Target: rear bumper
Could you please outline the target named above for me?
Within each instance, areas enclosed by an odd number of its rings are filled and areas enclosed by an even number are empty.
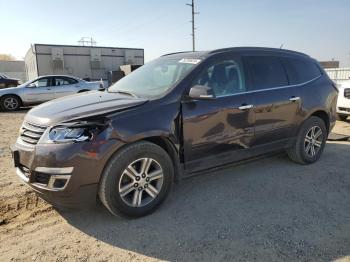
[[[120,144],[114,140],[96,144],[92,142],[65,144],[53,144],[37,145],[30,147],[17,143],[10,148],[12,152],[17,175],[21,181],[33,189],[39,196],[55,206],[62,207],[84,207],[93,205],[96,203],[99,180],[102,173],[103,169],[109,158]]]

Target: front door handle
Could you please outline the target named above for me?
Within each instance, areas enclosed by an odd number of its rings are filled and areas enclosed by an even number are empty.
[[[250,109],[254,107],[251,103],[250,105],[243,105],[238,107],[239,110],[245,110]]]
[[[296,97],[294,96],[289,99],[289,100],[294,102],[300,100],[300,97]]]

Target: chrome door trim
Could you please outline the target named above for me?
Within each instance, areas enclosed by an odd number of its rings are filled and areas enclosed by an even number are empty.
[[[319,76],[310,80],[309,81],[294,85],[281,86],[279,87],[267,88],[258,90],[254,90],[243,92],[232,94],[224,95],[215,97],[218,98],[227,97],[232,96],[245,94],[261,92],[265,91],[274,90],[283,89],[287,88],[303,86],[304,85],[312,82],[322,77],[322,75]]]
[[[293,101],[296,101],[300,100],[300,97],[292,97],[288,100],[295,102]]]
[[[251,103],[250,105],[243,105],[238,107],[238,109],[243,110],[245,110],[250,109],[254,107]]]

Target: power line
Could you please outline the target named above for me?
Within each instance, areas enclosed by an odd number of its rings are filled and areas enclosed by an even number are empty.
[[[91,37],[82,37],[78,42],[79,45],[84,46],[96,46],[97,42]]]
[[[192,0],[192,3],[190,4],[185,4],[191,7],[192,9],[192,20],[190,21],[192,24],[192,50],[195,51],[195,29],[196,31],[195,24],[195,15],[199,14],[199,12],[195,12],[195,7],[194,0]]]

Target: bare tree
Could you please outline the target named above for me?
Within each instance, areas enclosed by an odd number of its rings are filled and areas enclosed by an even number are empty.
[[[13,56],[14,55],[9,54],[0,54],[0,61],[13,61],[17,59]]]

